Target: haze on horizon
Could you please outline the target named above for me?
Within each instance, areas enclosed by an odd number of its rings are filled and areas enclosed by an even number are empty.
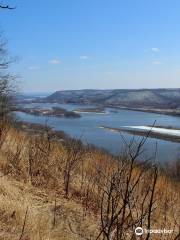
[[[74,89],[108,89],[151,88],[176,88],[180,87],[180,33],[179,29],[180,17],[179,11],[180,7],[180,2],[176,0],[145,1],[141,0],[133,1],[129,0],[125,1],[113,0],[91,0],[86,1],[82,0],[64,0],[60,1],[56,0],[51,1],[35,0],[28,1],[8,0],[8,4],[17,7],[14,11],[2,11],[0,20],[1,24],[1,28],[9,42],[8,44],[11,54],[19,57],[20,60],[12,66],[11,70],[21,76],[22,87],[25,92],[52,92],[57,90]]]

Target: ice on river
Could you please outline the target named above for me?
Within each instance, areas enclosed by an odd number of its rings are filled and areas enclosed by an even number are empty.
[[[174,136],[179,136],[180,138],[180,130],[171,129],[163,128],[156,127],[144,126],[125,126],[131,129],[134,129],[146,131],[150,131],[156,133],[167,135]]]

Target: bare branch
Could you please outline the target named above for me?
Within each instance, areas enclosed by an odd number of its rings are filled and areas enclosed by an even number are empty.
[[[21,240],[23,236],[26,223],[27,216],[28,210],[28,206],[26,209],[24,220],[22,229],[21,234],[19,240]]]
[[[2,9],[6,9],[11,10],[16,9],[16,7],[11,7],[8,5],[0,5],[1,10]]]

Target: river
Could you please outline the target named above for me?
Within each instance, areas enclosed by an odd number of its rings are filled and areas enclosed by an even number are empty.
[[[81,113],[82,118],[59,118],[55,117],[35,116],[28,114],[20,112],[15,113],[20,120],[27,121],[33,123],[39,123],[43,124],[47,121],[50,126],[57,130],[61,130],[73,137],[80,138],[85,142],[90,143],[102,148],[106,149],[112,153],[117,154],[121,153],[124,149],[124,138],[128,143],[132,138],[132,134],[122,133],[122,134],[104,129],[100,128],[101,125],[106,126],[114,128],[120,128],[126,126],[137,126],[152,125],[156,119],[156,125],[166,126],[170,126],[180,128],[180,117],[159,114],[127,110],[121,110],[106,108],[106,114],[90,113]],[[180,144],[178,143],[150,138],[149,138],[146,143],[144,147],[144,151],[143,158],[153,157],[155,153],[157,144],[156,161],[160,161],[162,162],[166,161],[173,160],[180,156]],[[48,103],[34,103],[25,105],[25,107],[31,107],[50,108],[53,106],[60,107],[64,108],[68,110],[74,110],[78,108],[91,107],[86,105],[86,106],[71,104],[60,104],[56,103],[52,104]],[[136,136],[134,141],[138,142],[143,137]]]

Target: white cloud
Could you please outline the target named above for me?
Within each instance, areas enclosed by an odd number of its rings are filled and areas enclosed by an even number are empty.
[[[49,61],[49,63],[54,64],[60,64],[61,63],[59,59],[53,59]]]
[[[160,52],[160,49],[155,47],[154,47],[150,49],[154,52]]]
[[[37,66],[36,66],[29,66],[28,69],[31,70],[37,70],[41,68]]]
[[[85,60],[89,59],[88,58],[88,56],[84,55],[80,56],[80,59]]]
[[[164,64],[160,61],[153,61],[152,64],[157,65],[159,65]]]

